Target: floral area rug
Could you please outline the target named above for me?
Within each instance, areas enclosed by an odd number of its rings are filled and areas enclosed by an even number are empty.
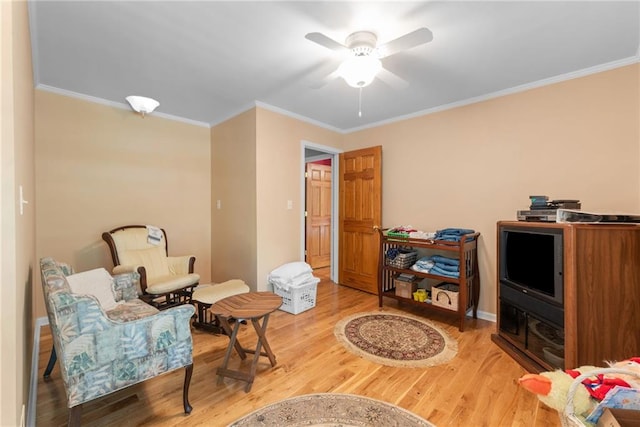
[[[457,353],[457,342],[444,331],[422,318],[406,314],[400,314],[384,312],[371,312],[352,315],[338,322],[335,327],[334,333],[337,338],[346,348],[359,356],[383,365],[397,367],[427,367],[442,364],[452,359]]]
[[[406,427],[434,427],[434,425],[420,417],[400,407],[381,401],[356,395],[327,393],[298,396],[280,401],[257,410],[232,423],[229,427],[280,426],[284,427],[307,426],[358,427],[363,426]]]

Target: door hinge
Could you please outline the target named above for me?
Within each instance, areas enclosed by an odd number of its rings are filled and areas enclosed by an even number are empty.
[[[304,216],[306,219],[307,215],[307,211],[304,212]]]
[[[304,177],[307,178],[309,177],[308,172],[305,172]]]

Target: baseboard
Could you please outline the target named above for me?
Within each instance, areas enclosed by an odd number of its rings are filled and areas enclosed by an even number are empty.
[[[496,314],[482,311],[479,310],[477,313],[478,318],[481,319],[493,322],[495,323],[497,320]]]
[[[41,328],[49,324],[47,317],[41,317],[36,319],[34,330],[34,334],[33,349],[31,363],[30,383],[29,387],[28,404],[26,419],[26,427],[35,427],[37,395],[38,371],[40,332]]]

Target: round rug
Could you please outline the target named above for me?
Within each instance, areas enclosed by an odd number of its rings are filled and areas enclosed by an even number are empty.
[[[322,393],[298,396],[277,402],[257,410],[232,423],[229,427],[278,426],[288,427],[303,426],[324,426],[357,427],[361,426],[434,427],[431,423],[416,415],[400,407],[378,400],[350,394]]]
[[[400,367],[428,367],[444,363],[452,359],[457,354],[457,342],[444,331],[422,318],[410,315],[385,312],[357,313],[338,322],[334,329],[334,333],[340,342],[349,350],[361,357],[387,366]]]

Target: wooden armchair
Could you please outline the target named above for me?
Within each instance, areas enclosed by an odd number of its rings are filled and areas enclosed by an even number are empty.
[[[119,274],[136,271],[140,274],[140,298],[159,309],[163,309],[190,302],[194,288],[198,285],[200,276],[194,272],[195,256],[191,255],[179,256],[168,256],[168,244],[165,230],[143,225],[127,225],[103,233],[102,237],[109,247],[114,266],[112,274]],[[157,235],[152,231],[158,231]]]

